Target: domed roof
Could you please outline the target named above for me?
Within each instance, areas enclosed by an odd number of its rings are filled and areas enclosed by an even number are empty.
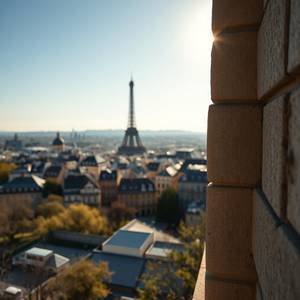
[[[59,146],[64,145],[64,139],[60,137],[60,136],[59,132],[58,132],[56,137],[53,141],[52,145],[55,146]]]

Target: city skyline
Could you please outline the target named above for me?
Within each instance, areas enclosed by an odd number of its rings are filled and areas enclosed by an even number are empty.
[[[0,98],[2,109],[0,131],[69,131],[73,128],[79,131],[92,129],[101,130],[126,129],[128,110],[128,82],[132,72],[135,84],[137,124],[140,130],[185,130],[199,132],[206,132],[207,109],[210,99],[209,73],[210,63],[210,52],[212,37],[209,27],[211,12],[210,1],[200,1],[191,0],[183,2],[178,0],[159,2],[133,1],[90,1],[84,4],[79,1],[66,2],[50,1],[40,3],[32,0],[25,3],[14,1],[0,3],[0,38],[2,42],[0,60]]]

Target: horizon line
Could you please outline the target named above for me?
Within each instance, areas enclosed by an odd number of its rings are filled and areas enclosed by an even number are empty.
[[[64,133],[79,132],[98,131],[124,131],[127,129],[87,129],[77,130],[73,129],[69,130],[1,130],[0,128],[0,133],[36,133],[40,132],[47,133],[58,133],[56,132]],[[138,131],[142,132],[145,131],[159,132],[172,131],[182,132],[201,133],[206,134],[206,131],[198,131],[186,129],[143,129]]]

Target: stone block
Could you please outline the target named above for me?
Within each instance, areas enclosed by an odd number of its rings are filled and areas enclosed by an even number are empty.
[[[217,279],[208,277],[206,277],[205,292],[205,300],[255,300],[255,285],[247,284],[231,281],[222,281],[221,279]]]
[[[268,3],[258,35],[258,97],[260,98],[280,83],[280,81],[284,79],[285,75],[285,45],[286,17],[286,0],[273,0]]]
[[[265,106],[263,113],[263,152],[262,175],[262,185],[264,192],[279,217],[281,215],[283,202],[282,200],[283,194],[285,159],[285,150],[284,141],[286,138],[285,133],[285,129],[287,117],[285,115],[285,97],[279,97]]]
[[[272,210],[271,206],[266,201],[259,192],[255,192],[254,200],[253,237],[253,250],[255,263],[258,276],[262,291],[263,299],[281,300],[284,299],[300,299],[300,286],[299,282],[300,266],[300,251],[299,242],[291,229],[288,225],[282,225],[277,218]]]
[[[214,102],[225,101],[240,101],[242,100],[253,101],[257,100],[257,32],[243,32],[241,33],[237,33],[223,34],[215,39],[212,49],[211,76],[211,97]]]
[[[289,146],[288,154],[289,152],[288,167],[288,189],[287,212],[287,216],[289,220],[295,229],[300,233],[300,91],[299,89],[291,95],[290,100],[290,106],[289,129]]]
[[[206,265],[206,252],[204,248],[204,252],[203,255],[199,272],[195,288],[193,296],[193,300],[205,300],[205,283]]]
[[[214,34],[218,33],[229,28],[236,27],[247,26],[251,26],[259,24],[262,15],[263,7],[263,0],[246,0],[242,1],[230,0],[213,0],[212,27]]]
[[[252,189],[242,188],[237,188],[217,187],[211,184],[208,188],[207,213],[207,217],[206,240],[207,244],[206,263],[208,273],[216,274],[235,279],[252,281],[256,281],[256,276],[253,259],[251,254],[252,248]]]
[[[300,53],[299,49],[300,41],[300,1],[298,0],[291,0],[290,18],[289,47],[288,69],[288,72],[292,73],[293,71],[297,71],[297,73],[300,73]]]
[[[262,292],[260,287],[257,283],[256,288],[256,300],[263,300],[262,296]]]
[[[219,104],[217,105],[211,105],[209,109],[208,122],[208,137],[207,141],[208,163],[208,181],[221,185],[250,186],[255,186],[260,183],[261,179],[262,127],[262,108],[258,105],[253,105],[249,104],[245,105],[231,104],[224,105]]]
[[[260,192],[255,190],[254,194],[253,209],[253,252],[255,263],[256,268],[258,275],[258,280],[260,283],[262,290],[266,289],[270,289],[273,283],[270,278],[275,271],[275,261],[273,264],[269,265],[270,262],[274,256],[275,251],[274,247],[276,243],[276,230],[278,225],[278,221],[274,216],[264,201]]]

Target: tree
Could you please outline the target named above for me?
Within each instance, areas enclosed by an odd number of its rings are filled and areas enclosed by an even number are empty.
[[[162,194],[158,201],[157,210],[157,221],[162,222],[168,223],[169,225],[173,225],[177,226],[179,223],[182,216],[181,213],[179,201],[176,191],[172,188],[167,188]]]
[[[0,184],[6,183],[8,180],[10,172],[16,168],[16,166],[14,164],[5,162],[0,162]]]
[[[164,299],[169,300],[178,300],[191,299],[193,294],[203,253],[205,230],[205,216],[203,215],[200,223],[196,226],[187,226],[183,223],[180,224],[179,229],[179,237],[183,244],[183,251],[172,251],[169,256],[167,261],[157,261],[148,263],[147,270],[142,277],[143,288],[138,289],[139,299],[144,300]]]
[[[130,220],[131,220],[135,217],[136,211],[134,208],[128,207],[125,203],[120,201],[117,201],[112,203],[111,207],[108,212],[108,218],[112,226],[112,230],[114,231],[118,229],[125,224]]]
[[[50,195],[47,200],[47,201],[42,203],[38,206],[36,210],[36,214],[37,216],[41,216],[45,218],[49,218],[65,211],[65,208],[62,203],[63,202],[62,197],[61,197],[54,195]]]
[[[138,291],[138,300],[184,300],[180,297],[181,289],[181,285],[174,271],[174,266],[170,262],[155,260],[157,261],[153,261],[149,260],[146,264],[145,271],[142,277],[142,283]]]
[[[70,266],[53,280],[47,287],[43,296],[46,296],[52,300],[94,300],[106,298],[110,292],[106,284],[111,278],[111,274],[108,269],[108,265],[102,262],[98,265],[88,260],[82,260]]]
[[[31,204],[31,201],[21,200],[23,201],[13,200],[8,201],[3,201],[1,205],[0,224],[1,225],[0,229],[0,233],[3,237],[7,237],[8,241],[10,242],[14,240],[16,234],[22,232],[27,228],[33,217],[33,212]]]
[[[38,217],[36,221],[36,231],[38,235],[43,235],[47,234],[51,230],[66,230],[75,231],[88,234],[105,234],[108,232],[108,228],[107,219],[102,215],[98,209],[87,206],[83,204],[73,204],[68,207],[58,214],[52,216],[48,218],[42,217]]]
[[[194,289],[197,279],[203,253],[204,248],[205,232],[205,216],[206,215],[202,214],[199,224],[195,226],[187,226],[183,223],[180,224],[179,231],[179,238],[183,243],[184,247],[184,251],[173,251],[170,255],[171,261],[175,264],[176,268],[176,275],[184,285],[182,291],[185,297],[190,297],[193,295]]]
[[[44,197],[48,197],[50,195],[57,195],[61,196],[63,192],[62,189],[61,185],[58,184],[50,180],[47,180],[44,185],[43,191],[43,195]]]

